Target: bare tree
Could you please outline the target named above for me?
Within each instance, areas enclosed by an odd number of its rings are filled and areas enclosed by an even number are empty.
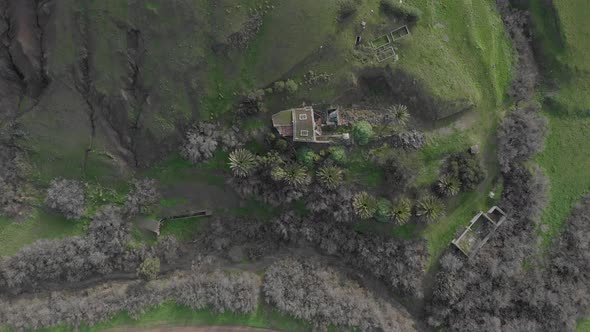
[[[68,219],[78,219],[83,216],[85,207],[85,194],[84,185],[82,182],[75,180],[55,179],[50,182],[45,202],[49,207],[60,212]]]

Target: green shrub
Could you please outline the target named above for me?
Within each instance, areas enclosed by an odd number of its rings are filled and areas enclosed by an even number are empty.
[[[159,258],[146,258],[140,265],[137,271],[137,276],[147,281],[154,280],[156,279],[158,274],[160,271],[160,262]]]
[[[345,163],[347,160],[347,156],[345,148],[341,146],[334,146],[329,148],[329,158],[335,162],[336,163],[341,165]]]
[[[377,207],[375,212],[375,216],[376,220],[382,223],[386,223],[391,221],[392,216],[391,211],[392,213],[392,208],[391,204],[388,200],[384,199],[380,199],[377,204]]]
[[[415,7],[406,4],[397,0],[381,0],[380,7],[383,12],[388,15],[394,16],[403,20],[409,22],[413,23],[419,21],[422,15],[422,11]]]
[[[299,86],[298,83],[290,79],[285,82],[285,89],[288,94],[295,94],[298,90]]]
[[[313,167],[315,162],[319,160],[320,157],[314,151],[307,147],[302,148],[298,149],[296,156],[297,161],[306,166],[311,168]]]
[[[370,123],[366,121],[361,121],[356,123],[353,127],[352,131],[352,135],[356,143],[360,145],[366,145],[373,136],[373,134],[374,136],[373,129]]]
[[[278,81],[274,83],[274,91],[278,93],[281,93],[285,91],[285,82],[283,81]]]

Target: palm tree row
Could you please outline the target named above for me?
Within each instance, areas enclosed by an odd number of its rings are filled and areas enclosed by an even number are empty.
[[[402,197],[392,202],[385,200],[378,200],[368,193],[363,191],[358,193],[353,197],[352,204],[354,210],[358,217],[364,220],[374,218],[381,222],[392,222],[398,225],[404,225],[412,218],[412,203],[408,198]],[[443,202],[434,196],[428,195],[418,201],[415,206],[415,215],[428,223],[438,220],[444,215],[444,206]]]

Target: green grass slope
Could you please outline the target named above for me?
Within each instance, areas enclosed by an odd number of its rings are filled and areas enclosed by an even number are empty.
[[[588,139],[590,135],[590,95],[590,64],[587,55],[590,50],[590,27],[585,23],[585,19],[590,13],[590,7],[584,0],[554,0],[555,12],[542,1],[531,1],[531,8],[536,28],[540,36],[539,42],[542,52],[542,61],[548,72],[549,79],[555,81],[548,87],[544,112],[549,119],[550,132],[547,138],[545,151],[538,157],[538,161],[545,170],[550,179],[551,185],[549,203],[542,217],[544,243],[548,244],[563,228],[564,223],[572,208],[582,196],[590,191],[590,147]]]

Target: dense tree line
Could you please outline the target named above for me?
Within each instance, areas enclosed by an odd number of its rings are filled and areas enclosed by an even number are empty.
[[[363,331],[416,331],[408,314],[395,309],[387,302],[377,298],[371,293],[361,288],[354,282],[345,279],[332,269],[324,267],[317,262],[286,259],[275,263],[266,271],[262,288],[266,301],[286,313],[313,323],[320,330],[327,330],[327,326],[332,325],[338,327],[356,327]]]
[[[518,54],[515,77],[512,83],[510,94],[517,102],[531,100],[534,95],[539,75],[539,71],[535,60],[535,56],[531,44],[531,33],[529,32],[532,25],[530,15],[528,12],[513,8],[511,4],[515,0],[496,0],[497,7],[502,17],[506,29],[510,34],[514,47]]]
[[[136,247],[127,246],[131,239],[127,222],[122,219],[120,209],[109,206],[100,210],[94,217],[85,236],[78,236],[52,240],[40,240],[24,248],[14,255],[0,262],[0,291],[15,293],[33,290],[46,282],[74,282],[98,275],[104,275],[117,271],[134,271],[145,258],[155,256],[160,258],[165,262],[170,262],[178,256],[178,245],[174,238],[164,238],[157,244],[151,247],[143,245]]]
[[[255,310],[259,301],[260,277],[250,272],[227,273],[197,265],[190,273],[178,273],[170,278],[147,283],[141,282],[134,282],[122,284],[113,284],[108,287],[101,286],[83,293],[73,294],[65,292],[56,292],[34,299],[24,299],[9,301],[0,299],[0,325],[7,326],[19,331],[35,329],[63,324],[76,327],[83,323],[91,325],[110,319],[116,314],[122,311],[128,311],[132,317],[136,318],[142,313],[169,300],[173,300],[177,303],[197,310],[211,307],[217,312],[251,313]]]
[[[498,131],[498,157],[501,168],[503,172],[509,172],[512,165],[518,165],[527,160],[539,152],[543,150],[545,137],[547,130],[547,119],[539,114],[538,108],[530,107],[524,107],[510,113],[506,118]]]
[[[13,218],[20,217],[22,218],[27,207],[27,187],[22,167],[26,164],[23,151],[17,144],[17,139],[23,135],[22,131],[18,127],[18,125],[10,121],[2,121],[0,124],[0,215],[7,216]]]
[[[324,254],[337,257],[353,268],[366,272],[383,281],[392,292],[418,298],[422,297],[422,282],[427,256],[427,251],[424,239],[406,240],[381,236],[374,234],[361,234],[355,231],[352,225],[327,219],[304,217],[290,211],[268,223],[261,223],[256,220],[243,219],[239,220],[225,219],[218,219],[204,229],[197,241],[203,246],[198,250],[211,250],[215,253],[229,259],[233,249],[238,248],[251,260],[274,254],[283,245],[306,247],[314,247]]]

